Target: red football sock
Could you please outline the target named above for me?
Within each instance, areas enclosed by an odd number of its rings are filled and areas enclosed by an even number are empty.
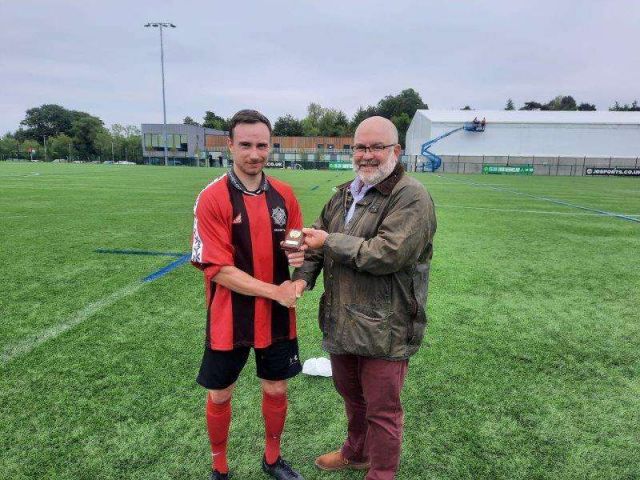
[[[229,470],[227,460],[227,443],[230,423],[231,421],[231,400],[221,404],[217,404],[212,401],[209,395],[207,395],[206,412],[206,419],[212,455],[212,468],[217,470],[221,473],[228,473]]]
[[[286,394],[280,395],[270,395],[263,391],[262,411],[265,424],[265,457],[267,464],[274,464],[280,455],[280,443],[281,435],[283,431],[286,417],[288,403]]]

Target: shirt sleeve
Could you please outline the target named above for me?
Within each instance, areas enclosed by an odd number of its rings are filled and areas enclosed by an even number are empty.
[[[193,265],[202,270],[209,279],[215,276],[223,266],[234,266],[234,250],[231,240],[231,221],[225,217],[214,197],[206,197],[197,199],[194,209],[194,222],[192,242],[192,254],[191,261]]]

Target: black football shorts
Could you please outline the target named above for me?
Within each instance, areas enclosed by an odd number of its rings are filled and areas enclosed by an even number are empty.
[[[224,389],[236,382],[247,361],[250,351],[252,347],[239,347],[229,351],[213,350],[206,346],[199,373],[196,382],[207,389],[216,390]],[[256,375],[261,379],[274,381],[290,379],[302,371],[297,339],[276,342],[266,348],[254,349],[256,362]]]

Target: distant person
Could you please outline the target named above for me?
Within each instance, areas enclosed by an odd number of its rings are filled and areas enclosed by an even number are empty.
[[[401,151],[396,127],[388,119],[372,117],[361,122],[355,131],[352,160],[356,178],[338,187],[311,229],[304,229],[307,252],[289,254],[290,264],[296,267],[293,277],[297,290],[312,289],[322,269],[325,290],[320,300],[319,321],[323,336],[322,346],[330,355],[335,388],[344,400],[347,420],[347,438],[338,450],[319,456],[315,461],[316,467],[328,471],[348,469],[368,470],[366,480],[390,480],[395,478],[399,463],[404,422],[400,396],[407,371],[409,357],[418,351],[426,328],[425,304],[436,223],[433,202],[422,184],[407,175],[398,160]]]
[[[197,382],[208,390],[206,401],[206,418],[212,454],[211,480],[224,480],[228,478],[227,443],[231,418],[231,400],[236,381],[248,358],[251,348],[255,351],[257,375],[262,381],[262,411],[265,427],[265,450],[261,465],[264,471],[279,480],[299,480],[303,478],[280,456],[280,441],[287,413],[287,380],[301,372],[296,334],[295,304],[297,296],[295,286],[290,280],[287,257],[279,245],[285,236],[285,230],[302,227],[302,217],[299,205],[290,186],[263,173],[270,149],[271,124],[266,117],[254,110],[243,110],[232,116],[227,143],[234,160],[233,167],[224,175],[206,187],[198,196],[194,209],[192,263],[204,272],[206,292],[207,317],[205,350]]]

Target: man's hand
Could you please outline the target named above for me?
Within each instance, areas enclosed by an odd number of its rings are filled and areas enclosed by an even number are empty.
[[[318,230],[310,228],[303,228],[302,230],[305,235],[305,244],[308,248],[313,249],[321,249],[323,246],[328,235],[328,233],[322,230]]]
[[[303,297],[302,296],[304,291],[307,285],[307,282],[303,279],[298,279],[293,282],[295,286],[296,290],[296,294],[297,298]]]
[[[298,268],[302,266],[304,262],[304,252],[308,249],[308,245],[302,245],[299,251],[289,251],[286,253],[290,267]]]
[[[295,308],[296,301],[298,297],[297,293],[297,289],[295,284],[289,280],[287,280],[277,287],[277,291],[274,300],[284,306],[288,308]]]

